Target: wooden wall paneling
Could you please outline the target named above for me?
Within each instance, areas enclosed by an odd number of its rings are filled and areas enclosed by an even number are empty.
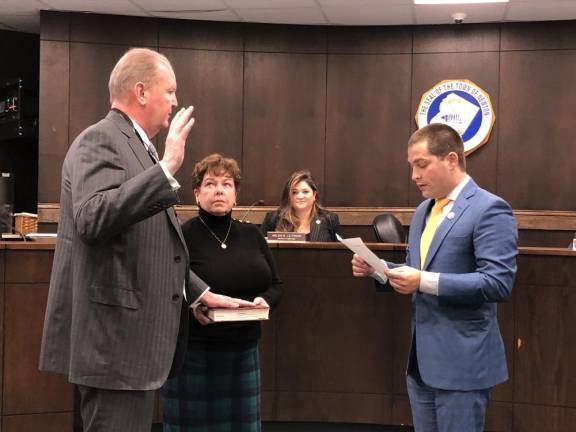
[[[262,324],[262,332],[261,339],[259,343],[259,352],[260,356],[262,399],[261,403],[262,419],[265,421],[271,421],[276,420],[276,394],[277,384],[276,380],[277,360],[278,356],[284,354],[278,351],[277,326],[277,317],[279,313],[276,307],[271,313],[270,320]],[[278,258],[279,252],[277,248],[271,248],[271,252],[278,276],[283,280],[283,275],[278,266]],[[286,294],[286,288],[284,287],[284,299]]]
[[[393,376],[393,390],[395,399],[398,395],[407,396],[406,379],[406,374],[410,351],[412,332],[411,334],[412,312],[412,307],[411,296],[405,296],[392,292],[382,292],[377,295],[388,297],[393,306],[391,308],[391,319],[388,325],[393,325],[393,339],[394,353],[393,362],[391,365]],[[391,261],[401,263],[402,260]]]
[[[265,422],[272,421],[277,421],[276,408],[276,392],[262,389],[261,392],[261,420]]]
[[[570,278],[574,278],[574,262],[570,256],[563,257],[551,255],[535,254],[537,255],[520,254],[517,259],[518,265],[518,271],[516,277],[516,283],[513,296],[515,301],[524,296],[521,286],[530,285],[540,287],[544,289],[549,286],[558,287],[566,284],[574,285]],[[567,253],[572,253],[566,250]]]
[[[413,32],[414,36],[413,49],[413,53],[453,53],[498,51],[500,47],[500,24],[467,24],[458,26],[450,25],[413,26]]]
[[[73,411],[73,387],[67,381],[66,376],[38,371],[38,363],[40,347],[48,289],[48,284],[16,284],[6,283],[5,310],[4,385],[5,393],[3,403],[3,414],[7,415]]]
[[[69,126],[69,84],[70,72],[69,55],[70,49],[68,41],[58,41],[42,40],[40,44],[39,134],[38,151],[39,155],[38,174],[38,202],[58,202],[60,197],[61,166],[70,143],[68,132]]]
[[[40,10],[40,30],[41,40],[61,41],[65,42],[69,41],[70,35],[70,22],[71,14],[63,12]]]
[[[518,286],[514,286],[512,296],[507,302],[499,304],[497,313],[498,321],[505,347],[509,378],[508,380],[494,387],[491,393],[491,401],[509,402],[513,402],[514,378],[514,357],[516,349],[516,341],[514,335],[515,324],[514,307],[514,295],[523,295],[516,292]]]
[[[29,250],[23,249],[21,250],[10,250],[6,253],[5,270],[5,284],[11,284],[26,283],[30,284],[39,283],[49,283],[53,258],[53,250]]]
[[[396,394],[393,396],[392,415],[392,424],[397,425],[413,425],[412,419],[410,403],[409,399],[407,395],[400,395]]]
[[[496,179],[499,168],[498,159],[498,149],[499,145],[498,131],[505,120],[500,114],[498,72],[499,74],[499,54],[495,52],[458,52],[454,53],[415,54],[413,62],[412,113],[412,131],[416,130],[415,115],[423,93],[436,85],[440,81],[450,79],[469,79],[489,93],[496,116],[496,120],[489,141],[467,157],[467,171],[480,186],[494,193],[498,193]],[[409,205],[414,206],[423,200],[420,192],[411,181]],[[445,39],[440,37],[437,43],[439,49],[444,45]],[[415,38],[415,42],[427,33]],[[406,136],[405,144],[410,137]],[[432,40],[426,43],[431,44]]]
[[[186,49],[223,50],[238,51],[242,51],[244,42],[243,28],[243,24],[232,23],[199,21],[164,19],[158,20],[158,43],[160,47]]]
[[[388,206],[408,206],[408,168],[406,162],[405,144],[410,131],[410,108],[409,104],[411,65],[411,55],[328,55],[328,92],[326,130],[326,179],[325,204],[332,205],[361,206],[365,205]]]
[[[129,46],[79,43],[70,43],[70,67],[69,138],[70,143],[86,128],[102,119],[108,112],[110,108],[108,85],[109,77],[113,67]]]
[[[576,390],[572,384],[576,381],[576,348],[573,343],[576,337],[572,324],[573,312],[576,307],[575,285],[568,283],[560,286],[522,285],[519,290],[521,294],[516,297],[516,331],[518,348],[515,354],[515,401],[521,403],[561,406],[576,408]]]
[[[501,24],[501,48],[503,51],[516,50],[526,50],[563,49],[576,49],[576,21],[571,20],[565,21],[541,22],[509,23]]]
[[[499,131],[500,150],[499,155],[498,191],[514,208],[531,209],[576,210],[576,190],[572,184],[576,150],[573,144],[573,120],[576,116],[576,108],[571,90],[576,70],[576,51],[525,51],[521,52],[502,52],[501,57],[501,93]],[[549,114],[542,113],[548,110]]]
[[[495,401],[491,394],[491,400],[486,413],[485,426],[485,431],[502,432],[512,432],[513,428],[514,415],[512,402],[506,403]]]
[[[277,391],[388,394],[392,394],[391,375],[383,365],[391,364],[391,331],[385,323],[390,310],[385,298],[377,298],[372,289],[364,290],[361,281],[349,279],[286,277],[287,295],[280,307],[277,322],[277,338],[282,347],[298,347],[298,349],[277,353]],[[330,290],[329,299],[324,291]]]
[[[355,423],[362,423],[386,425],[391,423],[391,395],[379,394],[316,392],[283,392],[278,392],[277,411],[278,409],[277,421],[304,422]],[[345,374],[347,370],[342,370],[339,375]]]
[[[412,54],[412,27],[408,26],[367,26],[363,27],[347,26],[333,26],[328,28],[328,53],[338,54]]]
[[[306,391],[319,392],[392,394],[391,376],[387,368],[381,365],[391,364],[391,329],[386,324],[390,314],[389,305],[385,297],[377,295],[371,286],[366,286],[365,280],[352,278],[350,264],[351,254],[343,250],[329,252],[332,258],[330,267],[325,266],[325,251],[297,250],[282,252],[279,265],[283,272],[282,276],[285,283],[285,296],[278,310],[277,325],[277,343],[283,347],[298,347],[300,349],[277,353],[277,391]]]
[[[195,123],[187,142],[185,161],[176,176],[182,187],[179,192],[181,202],[194,203],[196,198],[190,185],[190,177],[196,163],[209,154],[217,152],[236,159],[241,165],[242,159],[242,126],[243,56],[242,52],[225,51],[163,49],[159,50],[168,57],[172,63],[175,71],[178,85],[177,97],[180,107],[194,105]],[[166,130],[159,134],[158,152],[163,155]],[[242,203],[241,194],[239,198]]]
[[[7,432],[68,432],[72,431],[72,413],[52,413],[48,414],[38,414],[20,415],[6,416],[2,418],[2,431]]]
[[[141,47],[158,48],[158,24],[159,20],[154,18],[129,16],[113,15],[105,14],[107,15],[80,13],[70,13],[70,41],[100,44],[109,44],[133,47]]]
[[[576,424],[576,409],[571,408],[543,406],[520,404],[514,404],[514,432],[569,432],[573,431]]]
[[[244,28],[245,40],[245,51],[250,52],[301,53],[325,53],[327,44],[326,26],[310,26],[300,25],[296,26],[272,24],[245,24]],[[292,89],[296,91],[301,91],[298,89]]]
[[[571,244],[574,236],[574,232],[570,231],[535,230],[519,230],[519,238],[518,242],[520,246],[547,247],[556,247],[560,248],[564,247],[568,248]]]
[[[326,93],[325,87],[326,73],[326,55],[306,54],[245,53],[244,89],[244,121],[243,160],[244,184],[242,194],[242,202],[249,203],[263,198],[267,205],[275,205],[279,203],[283,185],[293,171],[306,168],[311,170],[319,184],[320,191],[323,191]]]

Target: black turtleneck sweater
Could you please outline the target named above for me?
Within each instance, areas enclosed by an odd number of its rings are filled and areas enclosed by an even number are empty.
[[[252,301],[256,297],[263,297],[272,308],[277,304],[282,294],[281,282],[277,276],[274,263],[268,246],[258,227],[249,223],[242,223],[231,218],[231,212],[224,216],[215,216],[200,208],[199,216],[186,222],[182,228],[190,256],[191,269],[210,286],[212,292]],[[256,341],[260,335],[260,322],[252,322],[216,323],[204,326],[192,318],[190,322],[190,341],[223,341],[237,343]],[[230,226],[230,232],[226,241],[227,249],[222,249],[221,244],[214,236],[223,241]],[[205,227],[200,218],[206,223]]]

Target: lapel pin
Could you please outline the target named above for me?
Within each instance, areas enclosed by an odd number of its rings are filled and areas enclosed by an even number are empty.
[[[320,219],[316,219],[315,223],[319,225],[321,223]]]
[[[455,217],[454,211],[453,213],[452,211],[448,213],[447,217],[450,221],[451,220]]]

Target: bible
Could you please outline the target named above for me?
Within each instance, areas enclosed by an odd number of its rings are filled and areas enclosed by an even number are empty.
[[[233,309],[229,308],[213,308],[208,311],[208,317],[215,322],[240,321],[267,320],[269,319],[269,308],[262,308],[242,307]]]

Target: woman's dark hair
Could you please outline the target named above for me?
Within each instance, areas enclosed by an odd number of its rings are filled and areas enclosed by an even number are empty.
[[[301,182],[306,182],[316,195],[316,199],[313,204],[311,212],[309,216],[310,221],[318,215],[326,212],[325,208],[319,203],[318,196],[318,188],[309,170],[301,170],[293,173],[284,186],[281,199],[281,203],[277,211],[277,218],[276,231],[287,232],[294,232],[300,224],[301,222],[300,218],[296,215],[290,203],[291,192],[294,187]]]

